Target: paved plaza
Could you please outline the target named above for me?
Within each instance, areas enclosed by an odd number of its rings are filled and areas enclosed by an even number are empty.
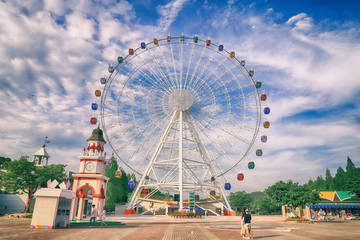
[[[220,239],[229,240],[241,239],[239,228],[240,217],[208,217],[200,219],[176,219],[165,216],[135,216],[127,217],[108,217],[106,221],[121,221],[127,225],[103,227],[105,228],[96,227],[92,228],[86,227],[73,227],[62,229],[30,229],[30,225],[31,219],[22,219],[0,218],[0,239],[73,239],[77,240],[86,239],[94,239],[99,240],[106,239],[115,240],[119,239],[134,240],[168,240],[172,239],[197,240],[209,239],[214,240]],[[252,224],[254,233],[254,239],[269,239],[273,240],[280,239],[322,239],[326,240],[351,239],[360,239],[360,220],[341,222],[318,222],[311,224],[288,222],[284,222],[282,216],[253,216]]]

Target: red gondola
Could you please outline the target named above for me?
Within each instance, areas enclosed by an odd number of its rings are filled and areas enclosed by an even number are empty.
[[[130,48],[129,51],[129,55],[133,55],[134,53],[134,49]]]
[[[237,176],[237,180],[239,181],[243,181],[244,179],[244,174],[242,173],[238,173]]]
[[[96,117],[91,117],[90,119],[90,123],[94,125],[98,122],[97,121]]]
[[[261,101],[265,101],[267,98],[267,96],[264,92],[263,95],[262,93],[260,97]]]
[[[144,188],[142,191],[142,194],[145,196],[149,194],[149,189],[148,188]]]
[[[211,42],[211,40],[209,39],[206,40],[206,45],[209,46],[210,46]]]

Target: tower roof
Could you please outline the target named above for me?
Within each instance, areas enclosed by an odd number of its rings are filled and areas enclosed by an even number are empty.
[[[99,127],[97,128],[92,131],[92,135],[87,139],[87,141],[92,140],[97,140],[102,141],[106,143],[106,142],[103,137],[103,132]]]
[[[36,153],[35,151],[34,156],[43,156],[49,158],[50,158],[50,156],[47,152],[45,148],[46,145],[44,143],[42,146],[42,148],[40,148]]]

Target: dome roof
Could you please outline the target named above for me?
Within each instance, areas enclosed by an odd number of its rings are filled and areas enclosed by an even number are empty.
[[[92,131],[92,135],[87,139],[87,141],[92,140],[97,140],[102,141],[106,143],[106,142],[103,137],[103,132],[99,127],[97,128]]]

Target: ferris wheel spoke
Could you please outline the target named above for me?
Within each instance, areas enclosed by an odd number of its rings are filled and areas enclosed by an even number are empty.
[[[152,75],[156,78],[157,82],[154,83],[158,83],[163,86],[164,89],[168,89],[170,86],[158,76],[152,68],[148,66],[147,62],[140,56],[142,55],[139,55],[139,57],[140,59]]]
[[[212,139],[206,132],[202,131],[201,132],[206,138],[210,140],[211,144],[217,151],[221,155],[226,156],[224,157],[228,160],[226,161],[232,162],[232,158],[231,160],[229,157],[223,149],[214,141]],[[215,161],[216,158],[211,159],[213,160],[209,160],[214,164],[220,169],[221,169],[219,165],[218,166],[218,161]],[[196,122],[195,125],[198,125],[199,123],[200,122]],[[210,151],[211,153],[211,150]]]
[[[187,70],[185,78],[184,89],[187,89],[188,78],[191,64],[193,56],[194,56],[194,52],[195,42],[193,42],[190,55],[190,60],[189,58]]]
[[[199,83],[200,84],[195,85],[194,88],[195,90],[199,88],[198,87],[197,85],[201,85],[200,86],[205,83],[209,81],[207,80],[211,77],[210,76],[214,75],[218,76],[216,74],[216,72],[220,67],[227,59],[226,58],[222,59],[222,61],[218,62],[217,66],[213,67],[206,77],[202,79]],[[217,82],[216,79],[212,82],[216,83]],[[216,77],[219,79],[220,77]]]
[[[180,38],[180,49],[179,47],[180,51],[179,49],[180,61],[179,59],[180,64],[180,68],[179,83],[179,87],[180,89],[184,88],[184,85],[182,81],[183,67],[183,42]]]
[[[225,71],[220,75],[212,81],[211,80],[210,85],[213,83],[217,84],[220,79],[225,76],[231,73],[232,70],[236,68],[236,66],[233,66],[229,67],[224,67],[225,69]],[[194,90],[197,90],[201,85],[199,87],[199,83],[195,88],[194,86]],[[219,67],[220,69],[220,66],[224,66],[222,63]],[[202,84],[205,81],[201,81]],[[215,70],[214,73],[215,75]]]
[[[192,73],[191,79],[189,81],[189,86],[192,86],[194,77],[196,73],[201,61],[203,56],[206,49],[206,45],[204,45],[203,49],[200,56],[198,60],[195,68],[193,72]]]
[[[169,44],[171,51],[171,55],[173,66],[174,72],[173,72],[175,76],[175,86],[178,87],[180,86],[180,82],[179,84],[177,74],[175,61],[174,56],[172,44],[172,41],[170,41]]]
[[[151,57],[154,63],[156,64],[157,68],[161,74],[164,80],[167,84],[167,86],[171,87],[172,86],[171,82],[166,75],[160,66],[158,62],[150,50],[152,49],[148,49],[149,54]]]
[[[211,127],[213,129],[218,129],[225,133],[227,134],[225,135],[229,135],[236,138],[237,139],[245,143],[246,144],[250,144],[250,140],[249,142],[248,140],[243,138],[239,135],[232,132],[227,131],[222,128],[218,127],[219,122],[223,122],[222,121],[220,118],[217,122],[217,124],[210,122],[212,121],[209,121],[205,120],[212,116],[210,116],[206,114],[202,114],[205,116],[199,115],[198,117],[203,121],[199,121],[199,122],[203,122],[207,124],[203,124],[204,128],[209,128]],[[235,124],[231,121],[229,120],[225,123],[229,123],[231,127],[237,127],[237,125],[233,125]],[[216,120],[215,118],[213,119]]]
[[[159,51],[160,51],[163,63],[165,65],[165,69],[166,68],[170,79],[172,83],[171,85],[174,86],[176,86],[176,83],[172,76],[171,72],[169,68],[169,65],[165,57],[162,49],[159,43],[158,45]]]

